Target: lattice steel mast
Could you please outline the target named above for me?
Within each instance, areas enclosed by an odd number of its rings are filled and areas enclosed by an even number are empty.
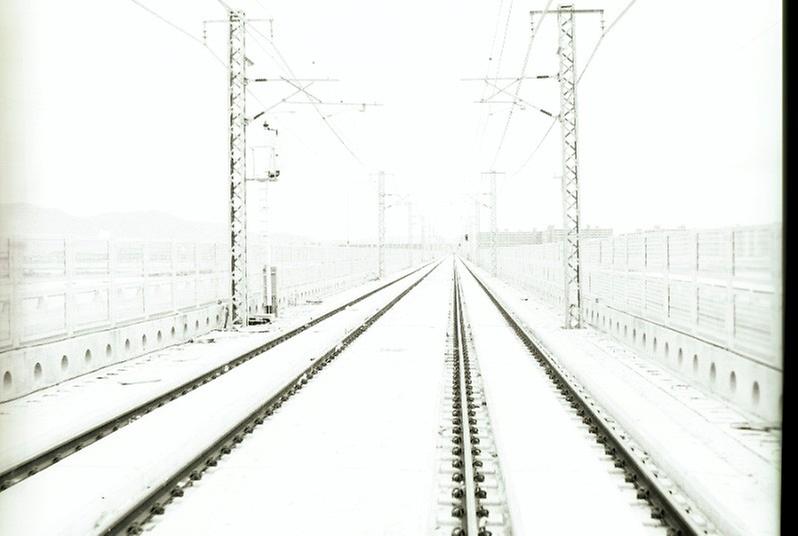
[[[377,175],[378,219],[378,278],[383,278],[385,274],[384,247],[385,243],[385,173],[381,171]]]
[[[490,189],[488,193],[489,199],[488,208],[490,208],[490,271],[493,276],[497,276],[498,272],[497,241],[497,235],[498,231],[497,224],[497,175],[504,175],[504,172],[488,171],[481,174],[490,176]]]
[[[581,328],[580,245],[580,204],[577,139],[577,113],[576,90],[577,80],[575,42],[575,14],[598,14],[603,16],[603,9],[574,9],[573,4],[562,4],[557,7],[559,72],[557,77],[560,85],[560,113],[558,117],[561,128],[562,154],[562,196],[564,233],[563,248],[564,280],[564,328],[570,329]],[[555,12],[536,10],[531,12],[532,16]]]
[[[490,215],[491,237],[491,273],[494,277],[498,275],[497,242],[497,201],[496,178],[496,172],[491,172],[490,195]]]
[[[246,177],[246,92],[245,21],[244,11],[230,9],[229,14],[229,167],[230,191],[231,287],[231,318],[233,326],[248,325],[247,261]]]
[[[560,102],[560,120],[562,144],[562,192],[564,235],[564,254],[565,329],[581,328],[580,252],[579,248],[580,216],[578,178],[577,127],[575,53],[575,16],[572,5],[561,5],[558,10],[559,42],[558,50],[559,62]]]

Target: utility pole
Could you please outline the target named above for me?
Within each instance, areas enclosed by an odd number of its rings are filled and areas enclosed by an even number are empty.
[[[231,319],[234,326],[248,325],[247,260],[246,177],[246,103],[245,13],[239,10],[229,10],[229,163],[230,197],[231,277]]]
[[[385,238],[385,175],[384,171],[380,171],[377,175],[378,186],[377,189],[378,216],[378,278],[382,279],[385,275],[384,248]]]
[[[575,40],[575,14],[603,14],[603,10],[576,10],[572,4],[561,4],[556,11],[558,24],[558,43],[560,98],[560,110],[559,119],[561,130],[562,158],[562,207],[564,231],[563,253],[564,273],[564,329],[577,329],[582,327],[581,314],[580,247],[580,212],[578,180],[576,75]],[[543,12],[531,11],[532,16]]]

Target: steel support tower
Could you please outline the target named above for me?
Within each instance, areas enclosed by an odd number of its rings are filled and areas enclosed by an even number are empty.
[[[479,255],[481,223],[481,213],[482,205],[481,201],[478,197],[473,200],[474,206],[474,219],[473,242],[473,249],[474,253],[473,262],[479,264],[480,260]]]
[[[498,270],[497,247],[497,202],[496,179],[496,172],[491,172],[490,195],[490,215],[491,237],[491,273],[494,277],[497,276]]]
[[[565,329],[581,328],[580,247],[580,215],[578,177],[577,131],[575,52],[575,14],[572,5],[560,5],[557,13],[559,32],[558,42],[560,97],[560,120],[562,144],[562,191],[564,238],[563,244],[565,313],[564,324]]]
[[[378,222],[378,277],[382,279],[385,275],[385,261],[384,256],[385,234],[385,172],[378,172],[377,181]]]
[[[229,13],[229,168],[230,190],[231,288],[231,319],[234,326],[248,325],[247,260],[246,176],[246,132],[245,17],[244,12],[232,9]]]
[[[561,128],[562,164],[563,170],[561,179],[564,233],[563,250],[564,278],[564,328],[575,329],[581,327],[580,246],[580,196],[578,184],[577,117],[577,106],[576,91],[577,81],[575,47],[575,19],[577,14],[592,14],[601,16],[603,30],[603,9],[575,9],[572,4],[560,4],[556,10],[558,26],[558,49],[559,65],[558,78],[560,86],[560,112],[558,117]],[[545,10],[534,10],[529,13],[533,16],[556,12]]]
[[[497,224],[497,175],[504,175],[504,172],[488,171],[481,174],[490,176],[490,183],[488,195],[489,199],[488,207],[490,210],[490,271],[493,276],[497,276],[498,272],[497,241],[497,235],[498,231]]]

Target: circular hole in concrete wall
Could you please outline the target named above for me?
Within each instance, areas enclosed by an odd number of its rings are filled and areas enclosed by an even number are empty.
[[[12,385],[12,376],[10,372],[11,371],[6,371],[3,376],[3,385],[4,389],[9,389]]]
[[[632,335],[633,343],[635,343],[636,345],[637,335],[636,329],[633,329]]]
[[[677,358],[678,366],[681,367],[683,363],[683,352],[682,348],[680,348],[678,349]]]
[[[620,325],[618,321],[616,321],[616,333],[620,333]]]
[[[195,330],[198,330],[199,328],[199,320],[195,320]]]
[[[172,339],[174,339],[176,335],[176,330],[174,326],[172,326],[170,331],[170,335]]]
[[[693,358],[693,362],[692,364],[693,368],[693,372],[696,373],[698,372],[699,364],[699,362],[697,354],[694,354]]]
[[[209,327],[210,321],[209,317],[206,317],[205,321],[205,325]]]
[[[732,393],[736,392],[737,382],[736,374],[734,370],[730,373],[729,380],[729,386],[730,390]]]
[[[667,341],[664,346],[664,354],[665,358],[668,358],[669,356],[669,345]]]
[[[752,387],[752,402],[755,406],[758,405],[760,398],[760,387],[758,382],[754,380]]]
[[[147,348],[147,338],[146,334],[143,334],[141,338],[141,346],[143,350]]]
[[[624,325],[623,334],[624,338],[628,338],[628,326],[626,325]]]
[[[220,316],[217,314],[215,317],[216,324],[218,324],[220,321]]]
[[[68,369],[69,365],[69,361],[67,356],[63,355],[61,359],[61,369],[62,371],[66,371]]]
[[[131,347],[130,340],[128,339],[126,339],[124,344],[124,348],[126,352],[129,352],[130,350],[130,345]]]
[[[161,330],[158,330],[157,332],[156,339],[158,344],[161,344],[163,338]]]
[[[34,377],[37,381],[41,379],[42,375],[42,366],[41,364],[37,362],[34,367]]]
[[[90,363],[92,359],[92,354],[90,349],[87,349],[84,354],[84,360],[86,363]]]
[[[654,337],[653,342],[653,351],[656,355],[658,344],[657,339],[658,338]]]
[[[111,359],[113,355],[113,353],[112,346],[109,344],[107,344],[105,348],[105,354],[107,359]]]
[[[647,338],[645,332],[642,336],[642,345],[645,350],[646,347],[646,340]]]
[[[710,370],[710,381],[713,385],[714,384],[716,379],[717,374],[716,367],[714,361],[711,365]]]
[[[184,337],[186,335],[188,330],[188,326],[187,323],[184,323],[183,328],[183,333]]]

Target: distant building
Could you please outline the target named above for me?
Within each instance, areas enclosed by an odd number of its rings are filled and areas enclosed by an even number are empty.
[[[498,231],[496,234],[496,242],[497,246],[508,246],[537,244],[560,241],[565,237],[565,230],[550,226],[543,230],[521,231]],[[593,227],[588,226],[582,230],[582,236],[585,240],[611,237],[613,233],[612,229]],[[478,238],[480,245],[484,247],[491,244],[491,232],[480,231]]]

